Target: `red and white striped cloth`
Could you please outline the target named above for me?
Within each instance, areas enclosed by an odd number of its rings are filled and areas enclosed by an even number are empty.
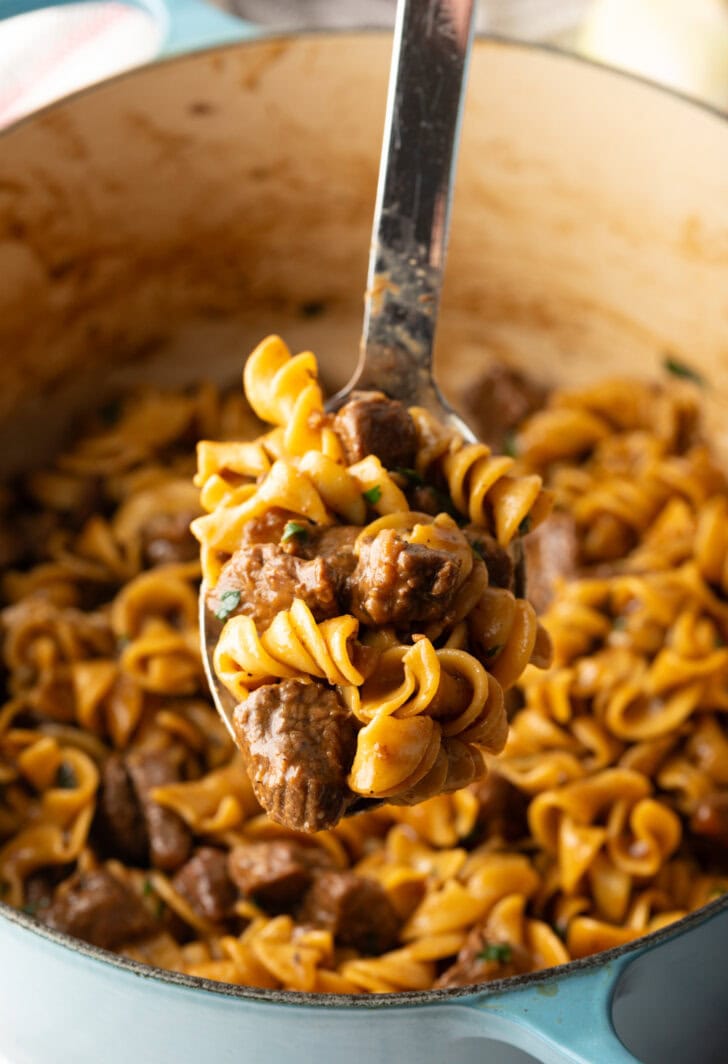
[[[51,10],[43,10],[0,23],[0,128],[58,98],[150,59],[157,51],[158,31],[145,14],[116,2],[79,4]],[[223,6],[271,31],[277,28],[301,29],[307,26],[388,25],[392,22],[396,0],[217,0]],[[534,39],[550,39],[574,26],[589,0],[480,0],[479,28],[488,28],[507,34]]]
[[[146,61],[155,54],[159,34],[151,19],[140,11],[115,2],[72,5],[64,8],[38,11],[0,23],[0,128],[71,92]]]

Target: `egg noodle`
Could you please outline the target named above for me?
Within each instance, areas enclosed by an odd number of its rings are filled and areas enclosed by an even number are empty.
[[[213,588],[224,564],[238,547],[246,524],[277,507],[293,519],[307,519],[320,528],[341,521],[360,529],[353,551],[391,529],[406,543],[437,550],[457,564],[457,585],[445,620],[434,620],[405,644],[390,625],[363,625],[350,613],[317,622],[307,604],[297,599],[259,635],[253,618],[244,614],[227,619],[212,659],[217,675],[240,704],[255,687],[288,677],[314,677],[336,686],[343,701],[360,724],[348,784],[353,793],[412,805],[442,791],[455,791],[484,773],[480,750],[500,753],[508,730],[502,691],[512,685],[532,658],[543,663],[549,651],[532,606],[506,588],[488,588],[488,569],[452,515],[413,512],[400,483],[407,477],[387,471],[375,454],[346,466],[341,442],[325,416],[315,357],[307,352],[293,357],[280,337],[269,337],[248,357],[244,374],[245,394],[255,413],[276,427],[250,444],[200,443],[198,481],[207,515],[193,521],[192,530],[201,543],[203,576]],[[500,547],[507,547],[525,525],[534,529],[548,514],[552,502],[538,475],[513,476],[513,458],[492,455],[485,445],[465,445],[455,431],[441,425],[423,409],[414,408],[417,443],[414,473],[426,483],[439,474],[447,485],[457,514],[479,531],[493,533]],[[366,678],[354,664],[358,641],[367,647],[373,660]],[[468,626],[483,613],[488,622],[478,626],[479,646],[473,649]]]
[[[480,588],[495,654],[486,671],[464,648],[457,621],[444,642],[434,634],[406,646],[385,632],[375,690],[361,682],[347,648],[357,631],[344,616],[319,624],[297,603],[262,634],[239,619],[220,644],[217,665],[237,695],[248,689],[240,674],[259,680],[287,676],[292,658],[278,649],[298,638],[316,665],[310,672],[350,691],[348,704],[366,730],[422,717],[438,674],[464,670],[478,703],[450,733],[464,743],[497,690],[517,682],[509,736],[501,756],[489,755],[486,779],[413,805],[387,805],[305,838],[262,814],[238,755],[208,700],[201,667],[196,623],[200,562],[182,533],[193,518],[204,545],[202,571],[214,584],[226,553],[236,550],[241,522],[276,504],[318,522],[393,523],[411,535],[446,539],[458,550],[462,533],[453,519],[401,525],[401,484],[374,460],[342,468],[337,441],[323,419],[313,355],[284,358],[271,346],[246,372],[246,389],[256,412],[275,427],[265,436],[241,396],[204,385],[186,394],[143,390],[94,418],[70,449],[0,498],[8,563],[2,584],[6,700],[0,709],[0,900],[46,921],[74,880],[104,870],[141,912],[136,933],[111,948],[152,965],[235,984],[329,993],[393,992],[480,981],[556,965],[634,939],[704,904],[728,885],[728,738],[724,721],[728,705],[728,490],[725,477],[700,434],[698,389],[683,380],[654,386],[622,380],[552,393],[545,407],[521,424],[512,443],[516,458],[496,458],[482,445],[462,446],[423,412],[415,411],[420,473],[437,464],[458,512],[508,544],[528,512],[539,514],[542,478],[577,529],[581,566],[577,576],[562,580],[542,621],[555,647],[550,671],[526,664],[537,642],[533,610],[501,588]],[[162,851],[133,860],[100,833],[101,782],[115,758],[132,766],[174,755],[178,770],[147,785],[148,829],[162,813],[188,834],[191,845],[233,854],[254,844],[296,840],[334,869],[377,881],[398,919],[396,941],[377,955],[339,939],[333,931],[299,917],[298,900],[275,908],[253,892],[237,891],[224,917],[194,903]],[[378,780],[366,743],[358,751],[363,791],[397,789],[408,776]],[[200,517],[192,449],[197,439],[223,440],[200,446],[198,474],[206,516]],[[376,483],[381,489],[370,516],[361,495]],[[384,689],[391,692],[386,715],[377,715]]]

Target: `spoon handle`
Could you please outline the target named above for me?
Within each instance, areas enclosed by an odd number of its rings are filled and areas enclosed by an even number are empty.
[[[446,251],[454,171],[459,137],[465,81],[473,34],[475,0],[399,0],[368,275],[362,340],[355,382],[357,387],[377,387],[408,404],[423,403],[429,393],[437,397],[431,377],[432,352]]]

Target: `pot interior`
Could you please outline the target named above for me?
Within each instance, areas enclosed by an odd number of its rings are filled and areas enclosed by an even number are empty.
[[[150,376],[177,382],[205,376],[234,379],[248,350],[265,334],[277,330],[295,348],[314,347],[332,386],[343,383],[355,363],[390,50],[388,35],[347,33],[255,42],[174,60],[120,78],[45,111],[4,134],[0,165],[0,413],[5,466],[35,458],[74,408],[123,381]],[[557,53],[482,39],[474,53],[437,350],[437,373],[446,393],[455,398],[493,357],[550,381],[579,383],[615,373],[658,375],[666,352],[697,367],[711,382],[710,401],[720,408],[725,396],[728,236],[728,138],[722,118],[648,85]]]

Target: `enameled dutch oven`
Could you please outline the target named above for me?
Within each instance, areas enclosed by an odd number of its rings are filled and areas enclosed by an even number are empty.
[[[234,381],[244,355],[264,333],[280,331],[294,348],[314,347],[332,386],[344,382],[355,360],[390,49],[387,34],[365,32],[258,39],[251,28],[193,0],[151,9],[166,35],[165,60],[77,95],[22,122],[0,136],[0,454],[3,467],[19,469],[47,453],[77,411],[127,381],[181,383],[205,375]],[[724,117],[637,80],[546,50],[484,39],[475,44],[439,342],[439,377],[447,392],[458,391],[494,356],[552,381],[579,383],[612,373],[657,375],[665,350],[692,364],[707,378],[711,422],[722,445],[728,373],[728,128]],[[332,999],[224,986],[142,967],[39,927],[28,917],[0,903],[0,1059],[11,1064],[223,1064],[422,1064],[536,1061],[616,1064],[638,1058],[653,1064],[728,1061],[728,897],[668,928],[623,948],[547,972],[468,990]],[[41,3],[0,0],[0,12],[8,16]]]

